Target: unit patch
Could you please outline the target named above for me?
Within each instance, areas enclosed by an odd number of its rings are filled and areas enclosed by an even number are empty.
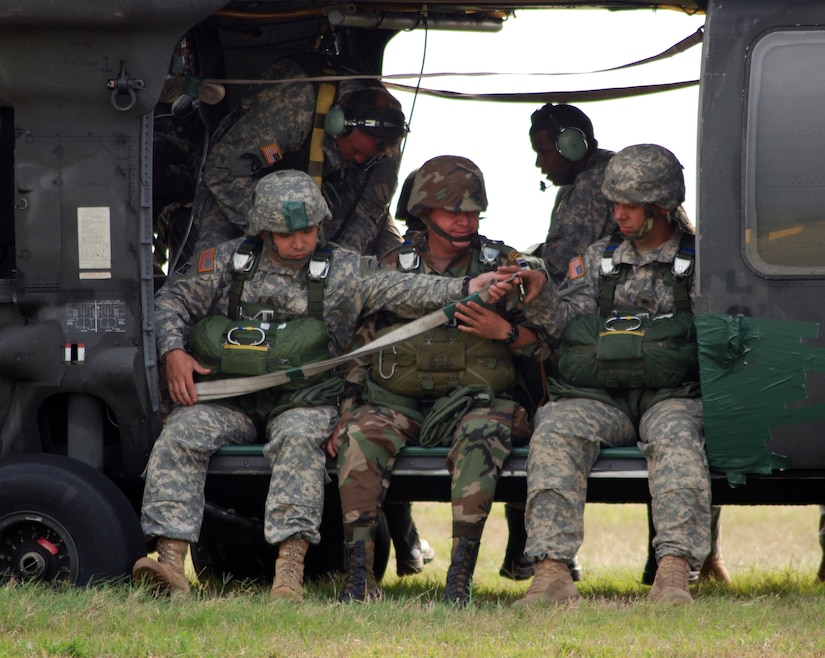
[[[200,253],[198,260],[198,273],[212,272],[215,268],[215,248],[210,248]]]

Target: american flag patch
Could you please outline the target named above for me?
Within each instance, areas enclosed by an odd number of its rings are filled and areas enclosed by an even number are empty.
[[[198,261],[198,272],[201,273],[214,271],[215,267],[215,247],[202,252],[199,256]]]
[[[262,154],[268,166],[271,166],[280,161],[283,157],[281,151],[276,143],[271,143],[260,148]]]
[[[583,260],[581,256],[576,256],[575,258],[571,259],[568,265],[568,279],[573,280],[582,277],[584,274],[584,269]]]

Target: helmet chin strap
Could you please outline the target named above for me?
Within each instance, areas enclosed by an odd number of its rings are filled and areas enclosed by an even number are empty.
[[[635,241],[643,238],[651,232],[654,226],[656,217],[652,205],[646,204],[644,208],[645,216],[645,221],[641,228],[637,233],[624,235],[624,240],[629,241]]]
[[[465,236],[452,236],[441,229],[425,215],[420,218],[426,226],[428,230],[448,241],[452,244],[466,242],[470,242],[478,235],[477,231]]]

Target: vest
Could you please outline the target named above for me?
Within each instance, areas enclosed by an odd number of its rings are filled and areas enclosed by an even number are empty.
[[[512,352],[506,345],[459,331],[455,326],[443,325],[373,354],[372,380],[380,387],[394,394],[418,399],[439,397],[452,388],[471,385],[487,385],[497,394],[513,388],[516,380],[515,363]],[[509,249],[502,242],[486,241],[478,245],[473,244],[470,271],[471,276],[497,269],[503,249]],[[412,242],[405,242],[400,249],[398,257],[398,269],[405,272],[421,272],[421,260]],[[396,322],[378,332],[378,337],[403,325],[403,322]]]

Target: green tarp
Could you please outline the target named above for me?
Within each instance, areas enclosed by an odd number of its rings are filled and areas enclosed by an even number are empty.
[[[775,469],[787,468],[789,464],[785,456],[770,452],[766,446],[771,439],[771,428],[825,419],[825,404],[798,404],[807,400],[806,381],[809,372],[825,372],[825,349],[804,344],[805,339],[817,339],[819,329],[818,324],[722,315],[704,314],[696,317],[707,453],[711,470],[725,473],[731,485],[745,484],[747,474],[768,474]]]

